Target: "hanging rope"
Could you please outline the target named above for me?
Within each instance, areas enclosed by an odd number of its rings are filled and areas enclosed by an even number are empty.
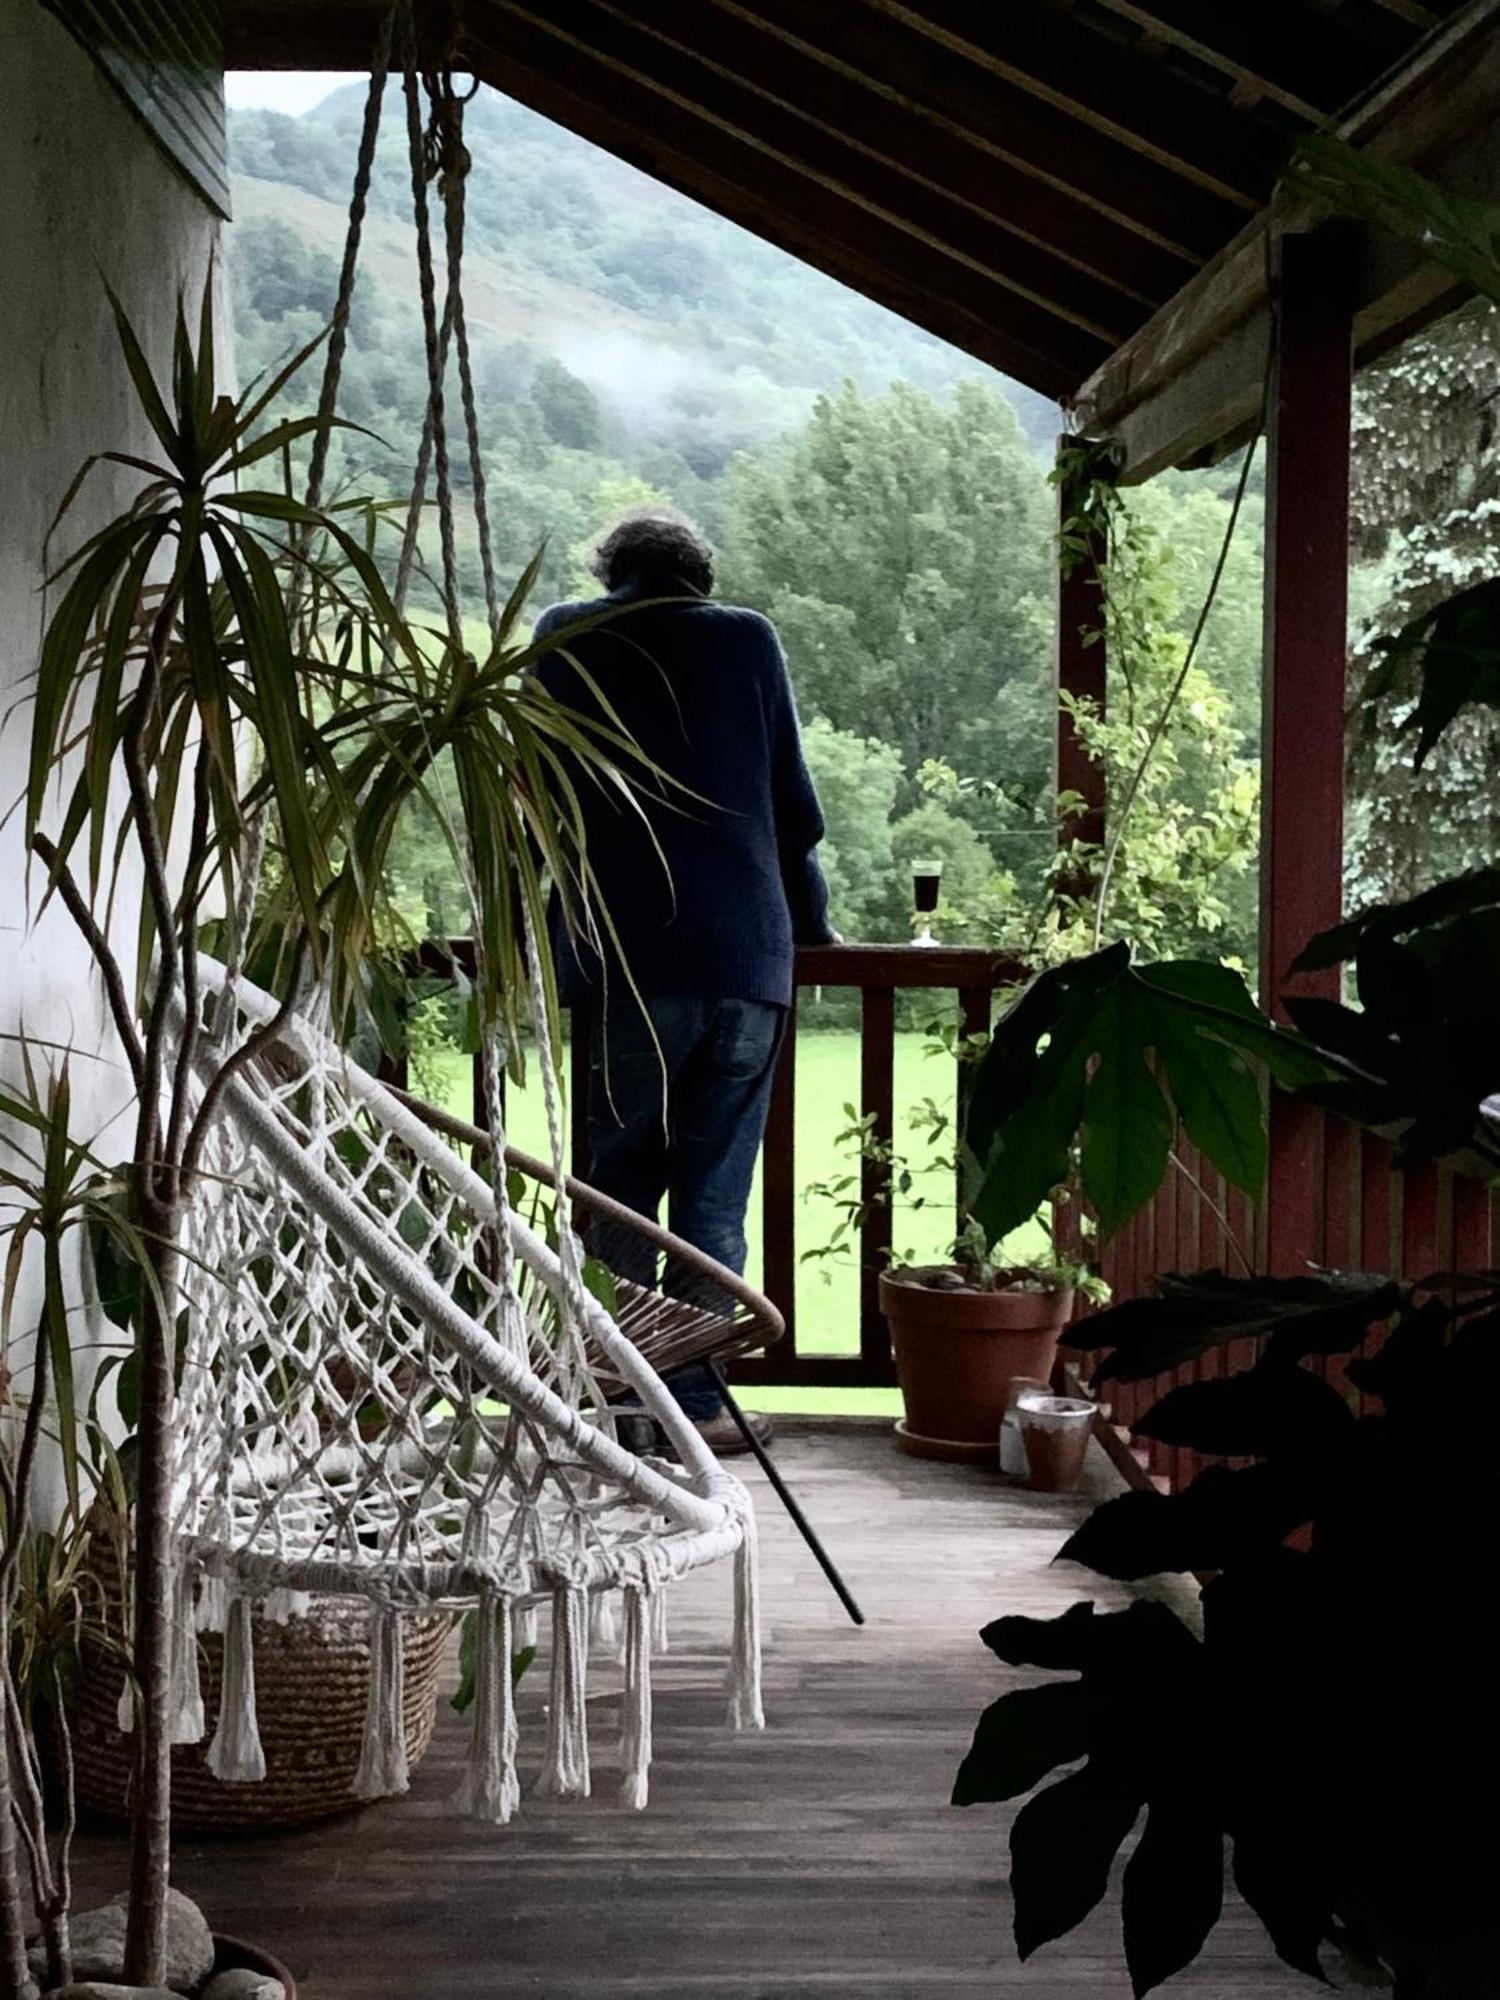
[[[519,943],[557,1193],[555,1249],[510,1210],[503,1167],[486,1183],[334,1044],[324,988],[290,1011],[245,981],[241,964],[268,822],[248,827],[230,966],[199,968],[224,1043],[192,1056],[203,1085],[231,1046],[270,1030],[262,1053],[219,1090],[184,1245],[186,1321],[173,1488],[176,1561],[173,1732],[184,1741],[204,1731],[195,1631],[223,1630],[222,1696],[207,1763],[222,1778],[249,1783],[265,1773],[256,1715],[254,1620],[301,1615],[310,1592],[370,1603],[370,1679],[357,1792],[374,1797],[406,1786],[402,1617],[429,1605],[478,1609],[477,1700],[464,1809],[503,1824],[520,1799],[511,1650],[528,1642],[538,1600],[553,1608],[552,1707],[541,1788],[581,1796],[590,1791],[587,1680],[590,1627],[607,1643],[607,1593],[629,1590],[622,1783],[629,1804],[645,1803],[652,1735],[650,1658],[666,1582],[706,1564],[739,1557],[733,1676],[738,1721],[759,1717],[752,1529],[745,1491],[718,1467],[655,1374],[588,1290],[568,1196],[561,1083],[550,1031],[542,941],[523,920]],[[455,24],[444,66],[420,78],[413,0],[399,0],[382,20],[366,103],[309,481],[309,498],[321,499],[391,53],[401,62],[429,398],[398,583],[410,580],[430,469],[434,480],[445,644],[463,653],[454,494],[444,400],[449,353],[455,358],[491,645],[502,627],[462,283],[467,154]],[[675,1473],[621,1450],[611,1430],[600,1375],[625,1388],[672,1436],[683,1464]],[[486,1035],[482,1070],[494,1159],[503,1161],[504,1113],[499,1038]],[[444,207],[444,280],[439,290],[427,189],[434,180]],[[476,938],[482,990],[494,992],[489,943]],[[180,993],[172,1017],[179,1040],[188,1032]]]

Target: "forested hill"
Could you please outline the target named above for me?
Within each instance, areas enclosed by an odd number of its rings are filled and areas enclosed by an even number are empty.
[[[494,91],[483,90],[470,109],[467,272],[487,421],[519,444],[593,450],[714,517],[715,489],[733,454],[802,425],[816,396],[848,379],[876,394],[900,379],[939,395],[967,376],[1002,388],[1038,441],[1057,429],[1052,405]],[[265,363],[326,314],[332,298],[363,100],[362,86],[350,85],[298,119],[260,110],[231,114],[236,210],[235,257],[242,375]],[[404,131],[388,116],[375,178],[364,280],[345,413],[401,443],[421,394],[421,344],[410,339],[414,292]]]
[[[1055,827],[1052,814],[1052,610],[1056,500],[1048,485],[1056,409],[944,344],[494,92],[481,91],[469,110],[467,289],[497,566],[508,585],[543,550],[530,608],[580,593],[591,543],[611,514],[646,499],[670,499],[702,519],[717,547],[723,593],[770,615],[786,644],[830,833],[822,851],[842,931],[872,940],[907,935],[911,859],[938,856],[944,865],[943,933],[1032,950]],[[1253,494],[1244,535],[1156,768],[1133,809],[1147,863],[1116,869],[1115,886],[1162,950],[1254,948],[1246,864],[1253,836],[1254,661],[1259,624]],[[231,118],[237,219],[231,245],[239,371],[245,381],[319,334],[333,305],[364,96],[353,84],[300,118],[243,110]],[[390,117],[379,152],[339,410],[361,429],[336,434],[332,473],[372,492],[408,492],[427,400],[403,129]],[[1176,679],[1229,510],[1211,484],[1165,482],[1141,503],[1111,642],[1128,699],[1099,745],[1112,786],[1137,754],[1142,718]],[[409,829],[398,872],[418,903],[444,908],[444,851]],[[482,603],[476,537],[461,521],[458,555],[466,602]],[[302,413],[316,400],[316,366],[283,396],[280,413]]]

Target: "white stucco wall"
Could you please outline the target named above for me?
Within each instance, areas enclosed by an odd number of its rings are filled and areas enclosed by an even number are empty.
[[[111,321],[104,280],[116,289],[164,380],[178,293],[185,285],[194,310],[222,226],[67,32],[34,0],[0,0],[0,716],[0,858],[0,1036],[24,1030],[77,1049],[71,1065],[77,1135],[97,1134],[104,1156],[118,1160],[130,1147],[126,1078],[113,1048],[97,974],[65,911],[53,907],[37,922],[27,907],[19,812],[9,812],[24,787],[31,713],[22,702],[53,593],[43,592],[42,543],[64,493],[86,455],[113,448],[150,455],[151,434],[137,411]],[[71,510],[59,541],[64,554],[128,500],[136,475],[101,466]],[[129,884],[119,901],[126,958],[138,900]],[[0,1080],[18,1074],[14,1044],[0,1040]]]

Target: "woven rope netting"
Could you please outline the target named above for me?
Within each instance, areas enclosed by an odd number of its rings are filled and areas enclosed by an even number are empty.
[[[371,1615],[369,1709],[357,1791],[366,1797],[405,1789],[401,1617],[435,1605],[476,1612],[472,1757],[459,1802],[481,1818],[508,1820],[519,1798],[511,1661],[541,1606],[551,1613],[551,1683],[542,1789],[561,1794],[590,1791],[585,1685],[590,1641],[608,1638],[614,1600],[624,1610],[621,1784],[627,1802],[644,1805],[651,1748],[650,1658],[661,1637],[664,1586],[698,1566],[729,1558],[736,1574],[729,1707],[736,1727],[761,1724],[754,1522],[746,1490],[718,1465],[619,1321],[655,1334],[664,1354],[716,1322],[714,1312],[627,1282],[612,1312],[589,1287],[564,1164],[563,1116],[537,937],[526,935],[527,995],[552,1158],[540,1230],[510,1206],[505,1173],[482,1177],[402,1100],[347,1059],[320,1024],[318,1000],[291,1014],[230,969],[199,959],[199,987],[215,1033],[198,1041],[203,1084],[257,1031],[257,1050],[222,1087],[182,1245],[185,1330],[173,1510],[180,1581],[173,1700],[176,1741],[205,1735],[194,1633],[210,1625],[225,1632],[223,1691],[208,1762],[221,1778],[251,1780],[263,1774],[253,1686],[252,1606],[296,1614],[304,1593],[367,1599]],[[456,355],[491,632],[500,630],[460,284],[463,202],[462,100],[446,76],[425,80],[432,113],[424,122],[411,7],[401,4],[384,23],[374,64],[321,406],[331,420],[392,35],[402,53],[430,398],[397,590],[408,585],[430,461],[435,471],[444,617],[450,645],[463,643],[442,394],[452,348]],[[639,1458],[618,1444],[611,1405],[626,1394],[664,1429],[679,1464]],[[425,191],[429,173],[442,176],[447,290],[440,320]],[[499,1062],[492,1047],[484,1065],[490,1145],[505,1149]],[[325,468],[320,435],[309,486],[316,503]],[[743,1286],[720,1326],[745,1321]]]

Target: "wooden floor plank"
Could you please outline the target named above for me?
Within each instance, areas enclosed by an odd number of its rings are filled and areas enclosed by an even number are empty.
[[[869,1615],[863,1631],[851,1627],[770,1494],[758,1481],[767,1629],[767,1732],[737,1737],[722,1728],[728,1571],[693,1578],[672,1595],[671,1652],[658,1663],[652,1808],[630,1815],[611,1804],[619,1678],[614,1666],[591,1667],[597,1779],[604,1796],[584,1803],[529,1800],[510,1829],[484,1829],[456,1817],[449,1804],[465,1750],[465,1725],[447,1710],[410,1796],[296,1835],[179,1844],[176,1878],[224,1930],[256,1937],[287,1958],[309,2000],[506,2000],[514,1994],[568,2000],[931,2000],[940,1995],[1015,1994],[1025,2000],[1126,2000],[1115,1901],[1070,1938],[1020,1965],[1010,1939],[1006,1808],[951,1809],[947,1792],[979,1709],[1008,1684],[1021,1684],[977,1643],[978,1627],[1001,1612],[1058,1613],[1082,1593],[1116,1604],[1124,1592],[1051,1561],[1085,1502],[1015,1493],[985,1472],[905,1460],[884,1433],[856,1429],[787,1433],[778,1458]],[[1197,1966],[1165,1990],[1176,2000],[1293,2000],[1317,1989],[1279,1966],[1252,1917],[1235,1903]],[[80,1852],[80,1890],[111,1891],[123,1878],[119,1844],[91,1834]],[[541,1754],[544,1672],[522,1682],[523,1764],[533,1773]]]

